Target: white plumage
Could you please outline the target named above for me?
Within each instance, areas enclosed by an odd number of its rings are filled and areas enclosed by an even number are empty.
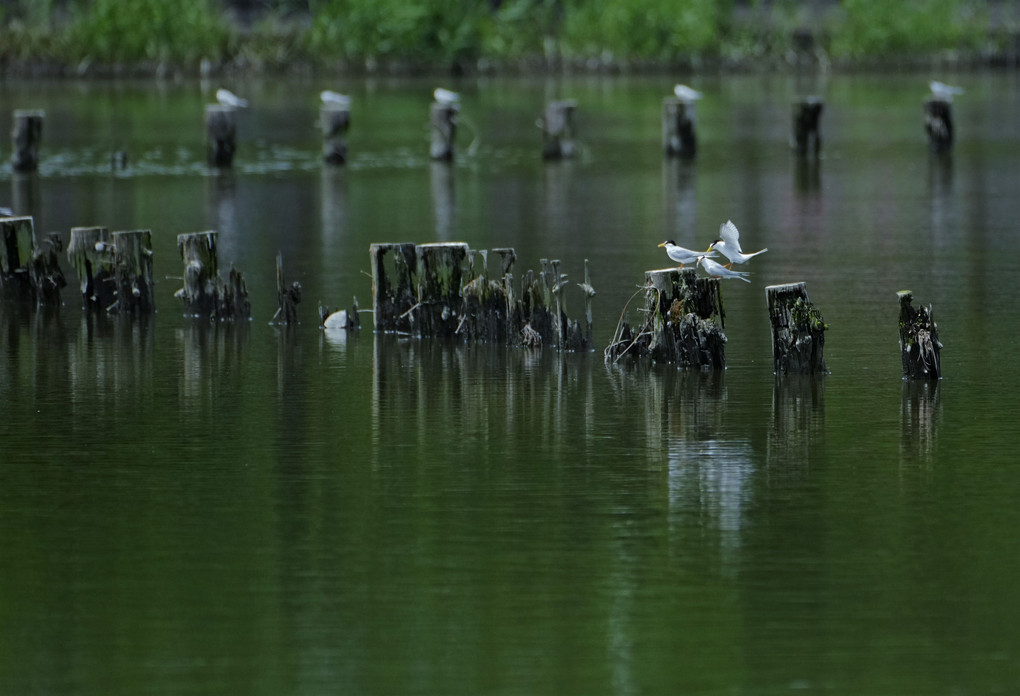
[[[433,95],[436,102],[445,106],[450,106],[458,104],[460,100],[460,95],[457,93],[438,86],[434,91]]]
[[[730,220],[720,226],[720,238],[712,242],[708,249],[718,251],[730,260],[730,266],[735,263],[740,264],[746,263],[749,259],[768,250],[767,248],[748,254],[743,253],[739,241],[739,231]]]
[[[953,96],[965,92],[962,88],[945,84],[941,82],[933,80],[928,84],[932,93],[936,98],[949,102],[953,102]]]
[[[221,105],[234,108],[244,108],[248,106],[247,100],[241,98],[224,88],[219,88],[216,93],[216,99]]]
[[[731,270],[704,256],[700,256],[698,262],[709,276],[721,278],[734,278],[742,280],[749,283],[752,282],[745,276],[749,275],[748,272]]]
[[[677,98],[686,101],[694,101],[702,98],[702,94],[699,92],[683,84],[676,84],[674,88],[674,93]]]
[[[320,94],[321,103],[349,107],[351,101],[349,96],[330,90],[323,90]]]

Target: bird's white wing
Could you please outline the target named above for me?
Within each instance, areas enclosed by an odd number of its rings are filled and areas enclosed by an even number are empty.
[[[739,241],[739,232],[737,228],[730,220],[720,226],[720,237],[731,250],[743,253]]]

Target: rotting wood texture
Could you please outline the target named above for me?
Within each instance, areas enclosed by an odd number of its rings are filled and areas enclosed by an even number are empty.
[[[215,230],[177,235],[177,242],[184,266],[184,286],[174,295],[184,300],[186,314],[224,321],[240,321],[250,319],[251,314],[246,285],[241,273],[232,267],[225,282],[219,275]]]
[[[824,333],[827,328],[821,314],[809,300],[804,282],[766,286],[766,296],[772,335],[774,367],[775,374],[823,374],[827,372],[824,360]]]
[[[940,352],[943,347],[938,337],[938,328],[932,317],[931,307],[913,308],[912,303],[913,296],[911,291],[901,291],[897,293],[900,303],[899,326],[899,339],[901,351],[903,375],[904,379],[913,379],[936,380],[941,379],[941,367]]]

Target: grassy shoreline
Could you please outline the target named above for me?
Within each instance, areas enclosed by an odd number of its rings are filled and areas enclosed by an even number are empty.
[[[732,0],[684,3],[673,0],[514,0],[466,4],[452,0],[317,0],[301,12],[268,12],[252,21],[229,16],[212,0],[67,1],[55,9],[53,0],[20,0],[0,13],[0,74],[9,77],[77,77],[295,73],[362,74],[628,73],[778,70],[814,67],[839,69],[1016,66],[1020,52],[1020,18],[1002,17],[1002,8],[991,0],[927,0],[909,5],[881,0],[845,0],[827,3],[800,3],[793,0],[739,4]]]

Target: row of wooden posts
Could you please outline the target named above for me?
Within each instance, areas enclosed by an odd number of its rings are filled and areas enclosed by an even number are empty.
[[[662,146],[668,156],[691,158],[697,153],[696,118],[696,101],[670,97],[663,100],[662,123]],[[577,152],[575,126],[576,100],[561,100],[548,103],[538,123],[542,132],[542,156],[546,159],[570,158]],[[209,104],[205,111],[209,166],[230,168],[237,148],[236,109],[219,104]],[[26,172],[37,170],[45,113],[40,110],[17,109],[13,113],[12,144],[12,165],[15,171]],[[792,145],[799,156],[817,156],[821,149],[821,116],[824,104],[820,98],[808,97],[793,104]],[[320,108],[319,125],[323,135],[323,159],[330,164],[339,165],[346,162],[348,154],[346,135],[351,122],[349,105],[325,104]],[[454,158],[459,105],[433,102],[430,108],[430,155],[433,160],[449,161]],[[935,151],[949,150],[953,142],[953,125],[950,101],[933,97],[924,101],[925,127],[931,149]]]
[[[586,258],[583,283],[578,283],[584,302],[584,322],[568,319],[565,289],[571,285],[557,260],[542,259],[539,273],[528,269],[517,286],[511,273],[517,256],[512,247],[491,250],[499,256],[498,271],[490,273],[488,250],[472,250],[464,243],[384,243],[370,245],[375,330],[421,338],[493,343],[525,347],[550,346],[562,351],[589,351],[594,348],[592,302],[595,294]],[[604,356],[607,363],[646,359],[687,368],[724,369],[725,363],[724,315],[720,279],[698,277],[693,269],[665,269],[645,272],[644,294],[643,323],[635,329],[622,318]],[[67,255],[79,279],[83,306],[89,311],[135,315],[155,312],[155,294],[150,230],[110,232],[104,227],[72,227]],[[0,217],[0,299],[58,306],[66,280],[57,260],[63,244],[58,234],[48,235],[41,247],[37,244],[32,217]],[[214,231],[178,235],[177,244],[183,265],[182,286],[177,292],[186,314],[221,321],[247,321],[252,317],[246,284],[240,271],[232,267],[225,280],[220,276]],[[827,327],[819,310],[809,300],[804,283],[767,286],[766,295],[772,333],[774,371],[778,374],[825,374],[824,340]],[[930,308],[913,308],[911,292],[901,292],[899,325],[903,376],[914,379],[940,379],[940,344]],[[301,296],[300,282],[287,283],[281,254],[276,258],[278,310],[273,321],[295,325]],[[360,329],[357,299],[351,308],[334,314],[320,307],[320,322],[328,328]]]

